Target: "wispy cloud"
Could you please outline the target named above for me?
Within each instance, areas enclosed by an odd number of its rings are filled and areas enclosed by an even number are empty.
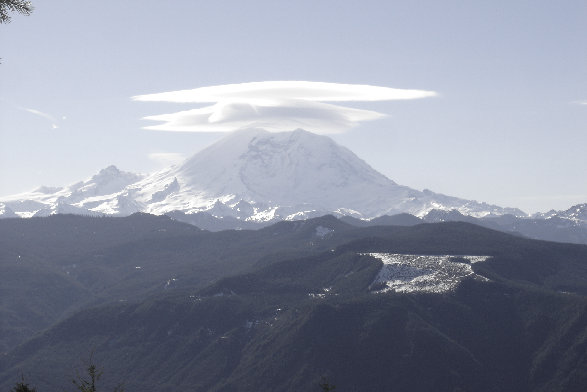
[[[408,100],[436,96],[434,91],[396,89],[376,86],[298,81],[273,81],[223,85],[186,90],[136,96],[131,99],[138,101],[158,101],[184,103],[214,103],[213,105],[175,113],[144,117],[148,120],[161,121],[161,124],[145,127],[154,130],[198,132],[226,132],[241,128],[254,127],[275,131],[289,130],[300,128],[319,133],[332,133],[341,132],[354,126],[360,122],[383,118],[384,114],[373,111],[348,107],[325,102]]]
[[[149,126],[145,129],[196,132],[228,132],[238,129],[250,127],[261,128],[271,131],[291,130],[299,128],[321,133],[336,133],[349,128],[362,121],[372,120],[384,117],[382,113],[317,102],[299,101],[290,101],[271,106],[237,102],[220,102],[211,106],[169,114],[149,116],[144,119],[164,122],[159,125]]]
[[[261,103],[272,102],[276,100],[296,100],[330,102],[359,101],[377,101],[415,99],[438,95],[432,91],[399,89],[376,86],[319,82],[297,81],[267,81],[265,82],[255,82],[214,86],[145,95],[140,95],[133,97],[134,100],[145,101],[159,101],[189,103],[206,103],[227,100],[245,101],[251,103],[257,102]]]
[[[35,109],[29,108],[24,108],[20,108],[32,114],[39,116],[48,120],[51,122],[52,129],[56,129],[59,128],[57,119],[53,116],[49,114]]]

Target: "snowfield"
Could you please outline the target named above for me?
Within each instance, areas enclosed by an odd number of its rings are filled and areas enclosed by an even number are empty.
[[[331,138],[314,134],[303,130],[275,133],[257,129],[236,131],[181,163],[149,175],[141,175],[122,171],[113,166],[107,167],[91,178],[66,187],[58,188],[41,187],[35,191],[6,197],[0,200],[0,217],[21,217],[44,216],[59,213],[126,216],[139,211],[159,215],[177,211],[187,214],[206,212],[217,218],[229,217],[244,221],[267,222],[304,219],[328,214],[347,215],[362,219],[401,213],[408,213],[421,217],[434,209],[449,211],[456,210],[465,215],[477,217],[508,214],[519,216],[528,216],[524,212],[435,193],[429,190],[419,191],[397,184],[372,168],[348,149],[337,144]]]
[[[442,293],[454,290],[463,279],[470,278],[486,281],[489,279],[474,273],[471,264],[486,261],[491,256],[480,256],[428,255],[415,255],[380,253],[367,253],[383,262],[382,268],[371,286],[378,288],[374,291],[381,293],[391,291],[408,293],[415,292],[421,292]]]

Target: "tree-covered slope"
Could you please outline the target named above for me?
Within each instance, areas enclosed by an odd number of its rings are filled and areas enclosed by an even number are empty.
[[[232,270],[208,275],[211,284],[189,277],[172,289],[148,291],[133,300],[112,302],[80,310],[2,356],[0,364],[0,384],[6,388],[15,382],[15,374],[23,371],[29,381],[45,391],[62,391],[73,374],[72,366],[92,352],[105,369],[105,385],[125,380],[128,391],[171,391],[179,388],[200,391],[285,391],[318,390],[318,382],[323,375],[340,390],[383,391],[583,391],[587,385],[587,312],[586,283],[587,246],[528,240],[464,223],[427,224],[410,227],[377,227],[353,228],[331,217],[301,222],[283,222],[256,232],[237,231],[151,238],[112,247],[108,265],[116,265],[115,253],[149,243],[154,245],[138,255],[177,248],[189,254],[212,252],[207,259],[212,270],[220,263]],[[380,259],[365,254],[374,252],[426,255],[486,255],[490,259],[469,265],[473,273],[453,290],[440,293],[383,293],[373,283],[383,267]],[[169,253],[166,265],[175,266],[173,253]]]

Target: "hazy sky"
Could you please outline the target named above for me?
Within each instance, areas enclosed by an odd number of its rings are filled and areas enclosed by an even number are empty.
[[[531,212],[565,208],[587,200],[587,4],[586,0],[568,1],[286,1],[115,1],[33,0],[35,10],[31,16],[13,15],[12,23],[0,27],[0,196],[30,190],[40,185],[65,185],[88,177],[112,163],[127,171],[150,172],[184,156],[188,156],[224,136],[218,133],[168,132],[142,129],[154,123],[141,118],[201,107],[194,104],[132,101],[133,96],[218,85],[277,80],[294,80],[366,85],[434,91],[438,96],[417,100],[343,103],[348,107],[388,114],[386,118],[365,122],[332,138],[357,153],[373,167],[400,184],[521,209]]]

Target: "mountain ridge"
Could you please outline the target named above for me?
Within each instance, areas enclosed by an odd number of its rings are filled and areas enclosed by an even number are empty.
[[[517,237],[463,222],[419,224],[412,227],[391,226],[353,227],[331,216],[299,221],[283,221],[258,231],[237,230],[209,233],[161,216],[138,213],[127,217],[96,218],[67,215],[0,221],[3,289],[7,295],[0,310],[8,323],[2,324],[6,350],[0,357],[0,386],[8,390],[23,372],[29,382],[45,392],[62,391],[71,379],[71,366],[89,351],[104,369],[103,390],[124,379],[127,391],[169,391],[183,389],[217,391],[295,391],[316,389],[321,376],[343,389],[371,391],[392,390],[407,391],[583,391],[587,381],[585,348],[587,325],[587,270],[585,265],[587,246],[538,241]],[[415,286],[424,279],[442,289],[444,281],[458,283],[447,291],[405,291],[397,287],[398,281]],[[441,281],[430,276],[432,264],[454,274]],[[98,296],[102,301],[70,303],[81,295]],[[374,252],[392,256],[391,265],[375,257]],[[16,318],[12,315],[34,316],[40,312],[47,319]],[[31,330],[23,337],[23,325]],[[222,271],[212,271],[223,263]]]
[[[179,165],[170,167],[148,175],[140,175],[121,171],[111,165],[90,179],[62,188],[43,187],[31,192],[7,197],[0,201],[0,217],[18,216],[22,217],[43,216],[58,213],[126,216],[138,211],[160,215],[176,211],[188,214],[207,212],[218,218],[233,218],[244,221],[263,222],[309,218],[329,214],[353,216],[362,219],[371,219],[379,216],[406,213],[421,217],[434,209],[458,211],[463,214],[476,217],[511,214],[517,216],[528,216],[517,208],[506,208],[436,193],[429,190],[419,191],[396,183],[374,169],[348,149],[339,145],[327,136],[320,136],[300,129],[290,132],[273,133],[259,129],[248,129],[235,132],[197,153]]]

